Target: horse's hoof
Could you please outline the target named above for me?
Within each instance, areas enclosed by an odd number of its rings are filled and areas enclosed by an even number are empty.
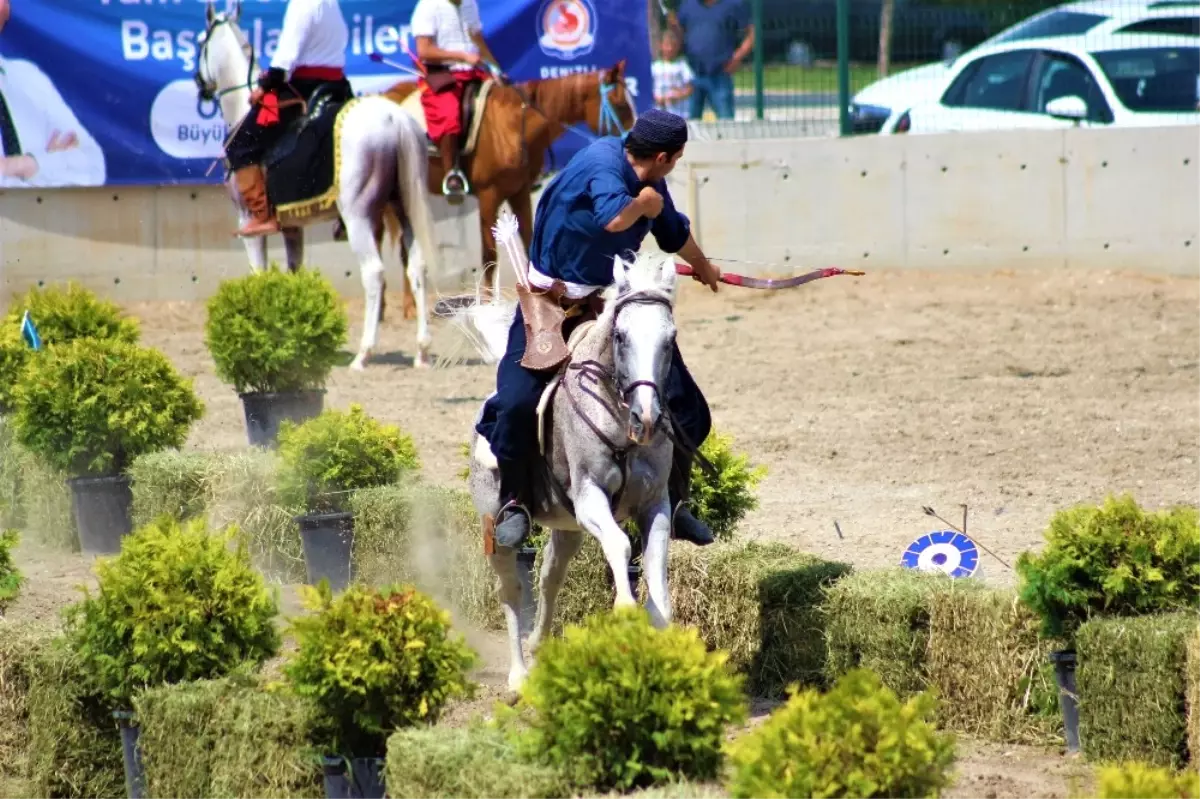
[[[367,359],[366,354],[357,355],[350,365],[349,369],[356,371],[364,371]]]

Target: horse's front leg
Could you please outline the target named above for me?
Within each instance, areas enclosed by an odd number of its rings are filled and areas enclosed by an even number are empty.
[[[614,519],[607,491],[587,480],[581,482],[575,501],[576,519],[583,528],[596,537],[601,545],[613,575],[617,593],[614,607],[632,606],[636,604],[627,575],[631,552],[631,544],[628,537]]]
[[[669,500],[665,492],[663,496],[644,510],[638,519],[643,541],[642,569],[646,578],[648,595],[647,606],[652,623],[659,629],[665,628],[671,621],[672,611],[667,581],[670,528],[671,521]]]
[[[552,530],[543,555],[536,620],[529,642],[530,653],[534,653],[541,642],[550,635],[556,609],[557,598],[564,581],[569,562],[579,550],[583,539],[579,533]]]
[[[522,649],[521,606],[521,583],[517,572],[516,549],[498,547],[495,553],[488,558],[499,579],[499,595],[509,635],[510,653],[510,670],[508,680],[508,688],[513,691],[519,690],[527,674],[527,670]]]

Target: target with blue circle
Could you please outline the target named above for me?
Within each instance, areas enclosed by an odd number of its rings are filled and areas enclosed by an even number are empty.
[[[922,571],[940,571],[955,579],[976,576],[980,564],[979,551],[974,541],[965,534],[954,531],[937,531],[922,536],[913,541],[902,555],[901,566]]]

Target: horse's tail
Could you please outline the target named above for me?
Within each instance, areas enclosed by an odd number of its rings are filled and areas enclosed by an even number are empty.
[[[425,265],[434,265],[432,270],[427,269],[426,274],[436,274],[440,265],[438,246],[435,233],[436,226],[427,192],[428,172],[428,159],[423,134],[416,122],[403,110],[396,108],[393,116],[398,120],[399,134],[397,138],[397,176],[402,204],[408,223],[412,226],[415,242],[409,257],[423,257]],[[399,223],[392,214],[384,218],[390,237],[395,239],[399,232]]]

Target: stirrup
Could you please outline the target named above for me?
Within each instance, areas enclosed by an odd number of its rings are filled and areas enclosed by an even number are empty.
[[[456,167],[445,174],[441,187],[443,195],[453,204],[461,203],[465,197],[470,191],[469,183],[464,173]],[[460,191],[454,191],[451,189],[450,182],[452,178],[457,178],[461,183],[462,187]]]

